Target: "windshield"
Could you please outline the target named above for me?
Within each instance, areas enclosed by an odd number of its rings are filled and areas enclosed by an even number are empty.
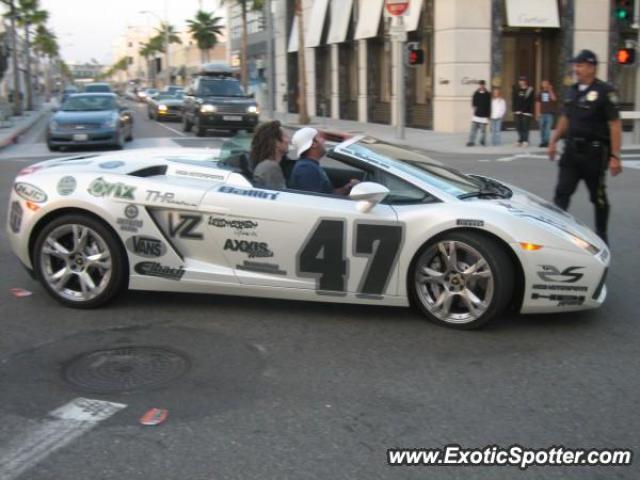
[[[245,95],[240,84],[236,79],[221,78],[219,79],[213,79],[201,80],[199,87],[199,95],[206,96],[215,96],[238,97],[244,97]]]
[[[68,98],[63,104],[61,110],[64,111],[94,111],[113,110],[117,109],[116,99],[112,96],[88,95],[77,95]]]
[[[111,92],[111,88],[107,85],[88,85],[85,89],[86,92],[97,92],[95,93],[104,92]]]
[[[420,152],[396,145],[386,143],[370,137],[364,138],[342,149],[348,153],[356,157],[377,165],[393,167],[414,177],[427,184],[454,196],[476,191],[482,186],[481,182],[454,169],[443,165]]]

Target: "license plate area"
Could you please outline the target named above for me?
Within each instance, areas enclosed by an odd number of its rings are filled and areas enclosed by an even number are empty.
[[[225,115],[221,118],[226,121],[242,121],[242,116],[234,115]]]
[[[88,134],[84,133],[79,133],[77,134],[73,134],[73,141],[87,141],[89,137],[88,138]]]

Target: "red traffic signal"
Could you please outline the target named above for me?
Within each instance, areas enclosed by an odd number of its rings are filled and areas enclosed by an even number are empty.
[[[636,53],[634,48],[619,48],[616,53],[616,60],[618,64],[625,65],[632,65],[635,61],[635,57]]]
[[[411,66],[416,65],[420,65],[424,63],[425,58],[424,50],[419,48],[411,46],[407,48],[407,54],[406,59],[407,65]]]

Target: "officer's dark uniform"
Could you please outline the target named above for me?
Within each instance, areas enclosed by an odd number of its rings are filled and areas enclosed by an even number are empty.
[[[590,198],[595,208],[595,231],[603,240],[607,241],[607,225],[609,213],[609,205],[606,193],[605,179],[609,161],[610,147],[610,132],[608,122],[619,119],[619,110],[617,96],[612,86],[596,78],[593,83],[581,91],[578,84],[573,85],[568,91],[564,101],[563,114],[568,118],[568,128],[565,138],[565,149],[559,163],[559,176],[555,194],[554,203],[559,207],[567,211],[571,196],[574,192],[580,179],[584,180],[589,190]]]

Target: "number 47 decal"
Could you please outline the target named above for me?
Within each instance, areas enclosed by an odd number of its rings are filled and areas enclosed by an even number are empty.
[[[346,244],[345,227],[345,219],[323,219],[318,224],[296,256],[298,276],[317,278],[317,291],[332,293],[345,293],[349,262],[345,257]],[[387,286],[397,259],[403,239],[403,224],[366,223],[356,222],[354,226],[354,235],[353,256],[370,258],[358,288],[358,293],[368,295],[382,295]]]

